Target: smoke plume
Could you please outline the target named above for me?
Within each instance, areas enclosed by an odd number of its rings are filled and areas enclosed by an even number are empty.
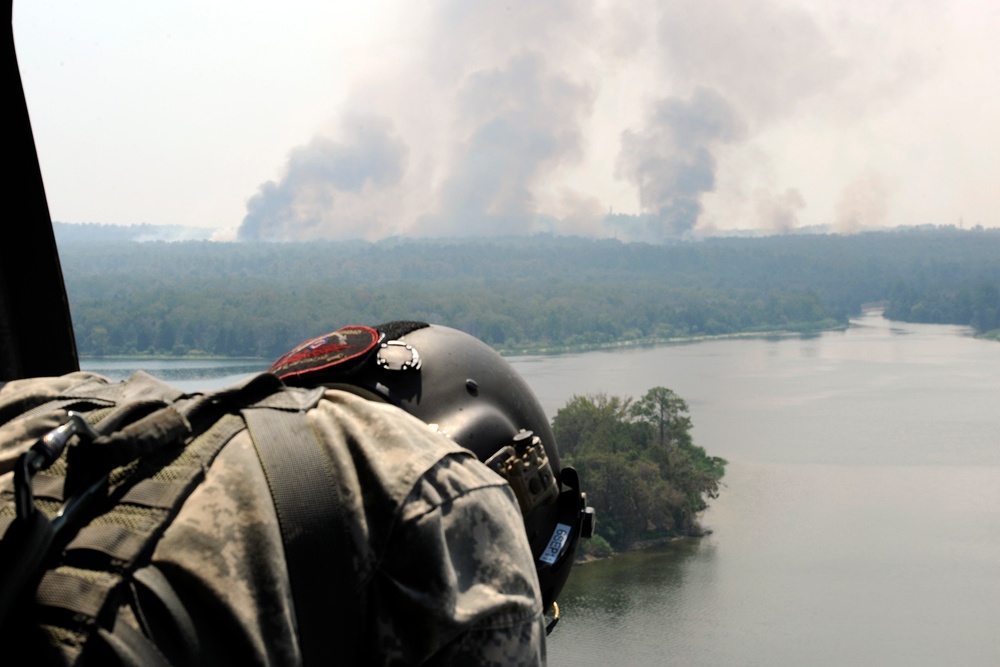
[[[841,233],[855,233],[864,229],[882,225],[885,221],[888,210],[889,190],[883,177],[876,172],[868,171],[847,185],[843,190],[837,202],[835,209],[834,228]]]
[[[517,55],[502,68],[475,73],[467,78],[459,96],[460,115],[469,129],[454,150],[448,176],[441,190],[440,213],[422,218],[421,232],[438,235],[496,235],[524,234],[533,231],[539,205],[535,187],[562,164],[578,161],[582,156],[582,136],[578,119],[589,110],[591,95],[588,89],[548,70],[542,57],[535,53]]]
[[[616,174],[636,185],[643,210],[653,214],[654,226],[650,231],[655,240],[678,236],[695,226],[701,211],[700,196],[714,188],[716,163],[713,152],[717,146],[741,139],[745,129],[729,103],[718,94],[708,89],[698,89],[689,100],[671,98],[659,102],[642,129],[624,131]]]
[[[852,48],[877,42],[835,40],[840,18],[778,0],[680,0],[668,3],[640,0],[614,4],[598,0],[515,1],[501,2],[433,1],[399,7],[387,45],[335,111],[342,120],[290,154],[280,178],[262,184],[249,201],[239,235],[241,239],[382,238],[393,235],[443,236],[528,234],[543,231],[663,241],[723,222],[732,227],[759,226],[776,232],[793,232],[811,194],[787,173],[760,186],[759,162],[726,179],[725,197],[716,197],[720,172],[741,149],[764,151],[755,141],[791,120],[834,115],[848,117],[888,86],[889,75],[865,73]],[[807,211],[843,221],[858,218],[859,195],[845,191],[845,202],[834,212]],[[725,220],[721,200],[733,203],[734,220]],[[716,207],[706,221],[706,202]]]
[[[792,233],[798,226],[798,211],[804,209],[806,205],[802,195],[796,188],[790,188],[778,196],[761,189],[757,194],[756,205],[758,228],[771,231],[780,234]]]
[[[346,121],[348,141],[343,143],[317,136],[309,144],[294,149],[289,156],[284,175],[279,182],[267,181],[247,203],[247,214],[239,231],[240,240],[299,240],[311,238],[360,238],[373,239],[384,236],[392,221],[389,213],[380,209],[380,194],[398,184],[405,170],[407,148],[400,138],[393,135],[391,121],[372,116],[351,118]]]

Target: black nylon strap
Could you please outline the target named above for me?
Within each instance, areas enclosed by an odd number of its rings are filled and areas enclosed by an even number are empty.
[[[357,633],[358,616],[352,604],[353,588],[348,539],[342,514],[342,507],[330,466],[330,461],[308,423],[305,412],[258,408],[244,410],[243,414],[269,484],[279,521],[292,592],[303,664],[312,665],[331,661],[334,655],[344,664],[358,664]]]
[[[186,479],[173,480],[169,481],[164,480],[146,479],[136,484],[122,497],[121,502],[148,507],[167,509],[174,506],[178,497],[187,494],[190,480]]]
[[[33,490],[35,498],[44,498],[60,502],[65,500],[64,489],[65,481],[65,477],[38,473],[33,480]]]
[[[419,321],[402,321],[394,321],[380,324],[373,327],[384,336],[386,340],[393,340],[401,338],[407,334],[419,329],[425,328],[430,326],[428,323]]]
[[[144,632],[161,651],[165,653],[173,665],[188,667],[195,667],[201,664],[201,649],[197,631],[191,616],[169,581],[156,566],[147,566],[136,571],[133,576],[132,586],[136,607],[136,615]]]
[[[123,562],[127,562],[139,552],[144,546],[148,536],[130,529],[124,526],[112,524],[99,524],[84,527],[68,545],[64,551],[85,550],[96,551]]]
[[[97,618],[106,601],[108,593],[118,582],[119,577],[108,573],[96,572],[90,573],[88,578],[82,578],[64,568],[45,572],[38,587],[35,598],[38,604],[53,608],[64,609],[77,614],[83,614],[91,618]]]
[[[113,610],[114,603],[108,604],[112,593],[127,576],[141,554],[148,553],[151,544],[160,536],[193,488],[201,482],[205,472],[224,445],[245,427],[244,420],[235,415],[225,415],[187,446],[183,455],[158,472],[167,479],[154,478],[128,479],[124,496],[103,515],[111,524],[93,524],[83,527],[66,549],[66,557],[71,558],[84,552],[104,555],[105,570],[97,570],[60,567],[45,573],[35,595],[39,617],[45,619],[51,615],[46,609],[67,610],[83,618],[100,619],[106,610]],[[137,522],[124,515],[133,513],[137,507],[145,508],[142,520]],[[81,644],[85,641],[87,631],[71,630],[77,633]],[[119,565],[112,565],[112,558]]]
[[[94,646],[89,646],[88,664],[120,665],[122,667],[174,667],[150,640],[120,619],[115,625],[112,633],[103,628],[98,628],[94,636],[97,641]]]
[[[224,445],[246,425],[254,428],[251,434],[269,482],[279,516],[289,569],[302,655],[306,665],[329,661],[335,655],[349,664],[356,664],[357,606],[346,603],[354,598],[350,551],[328,458],[306,420],[305,411],[317,404],[324,390],[283,391],[276,377],[263,374],[224,392],[182,399],[173,405],[190,421],[197,436],[184,448],[149,446],[183,441],[184,436],[170,427],[153,437],[146,423],[131,429],[136,437],[106,438],[109,449],[123,449],[121,461],[138,456],[138,463],[111,471],[114,506],[104,510],[105,525],[94,523],[82,529],[66,550],[67,559],[78,561],[77,566],[62,565],[45,573],[36,591],[34,617],[44,624],[50,621],[73,638],[74,654],[92,636],[97,654],[104,650],[126,663],[162,664],[163,656],[131,628],[108,630],[119,600],[117,593],[166,526]],[[139,404],[121,404],[102,413],[101,425],[114,429],[181,395],[174,390],[162,398],[156,395],[163,388],[150,378],[138,377],[141,385],[132,391],[118,389],[121,396],[138,400]],[[153,592],[166,609],[171,607],[166,595],[137,576],[134,582]],[[64,496],[58,478],[43,481],[47,494]],[[41,411],[63,407],[58,400],[37,408]],[[74,614],[69,626],[55,619],[67,619],[66,611]],[[137,525],[132,519],[138,510],[142,519]],[[100,386],[94,393],[114,393]],[[93,621],[102,627],[95,635]]]

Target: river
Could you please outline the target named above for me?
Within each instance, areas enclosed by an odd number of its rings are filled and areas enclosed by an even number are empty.
[[[688,400],[696,443],[729,460],[724,488],[702,519],[712,534],[577,567],[562,597],[563,618],[548,642],[551,666],[600,665],[1000,665],[1000,344],[974,339],[962,327],[899,324],[868,313],[846,330],[803,337],[734,339],[584,353],[510,358],[552,414],[574,394],[602,392],[638,396],[654,385],[667,386]],[[220,384],[256,368],[213,369],[214,380],[178,378],[183,362],[162,362],[149,370],[181,385]],[[90,361],[85,367],[121,377],[126,367]]]
[[[642,394],[649,386],[664,385],[676,390],[690,405],[696,443],[729,460],[724,490],[702,519],[714,533],[705,539],[680,541],[663,548],[578,567],[562,597],[563,619],[549,642],[551,665],[1000,665],[1000,344],[971,338],[963,328],[892,323],[874,314],[856,320],[850,329],[804,338],[722,340],[610,352],[514,359],[551,412],[575,393]]]

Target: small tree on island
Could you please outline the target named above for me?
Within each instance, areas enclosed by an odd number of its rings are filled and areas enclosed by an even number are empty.
[[[690,430],[692,426],[686,402],[671,390],[664,387],[655,387],[647,391],[642,399],[631,405],[630,412],[635,419],[652,425],[657,436],[657,444],[660,449],[666,451],[682,446],[691,446]]]
[[[639,400],[601,394],[574,397],[554,416],[553,427],[565,463],[576,467],[587,484],[588,498],[599,514],[598,533],[615,550],[626,550],[638,541],[676,535],[700,535],[696,514],[707,507],[706,498],[716,498],[726,462],[722,458],[708,456],[702,448],[694,445],[690,433],[692,426],[686,402],[674,392],[664,387],[653,387]]]

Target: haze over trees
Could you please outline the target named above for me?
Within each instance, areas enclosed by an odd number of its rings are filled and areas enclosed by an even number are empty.
[[[497,240],[286,243],[136,242],[79,240],[61,241],[60,251],[81,355],[196,354],[274,358],[300,341],[349,323],[373,324],[394,319],[421,319],[460,328],[501,349],[540,349],[646,340],[779,331],[812,331],[842,326],[866,304],[884,303],[887,316],[910,321],[967,324],[983,332],[1000,328],[1000,230],[914,229],[853,235],[811,235],[758,238],[720,238],[670,245],[624,244],[616,241],[544,236]]]

